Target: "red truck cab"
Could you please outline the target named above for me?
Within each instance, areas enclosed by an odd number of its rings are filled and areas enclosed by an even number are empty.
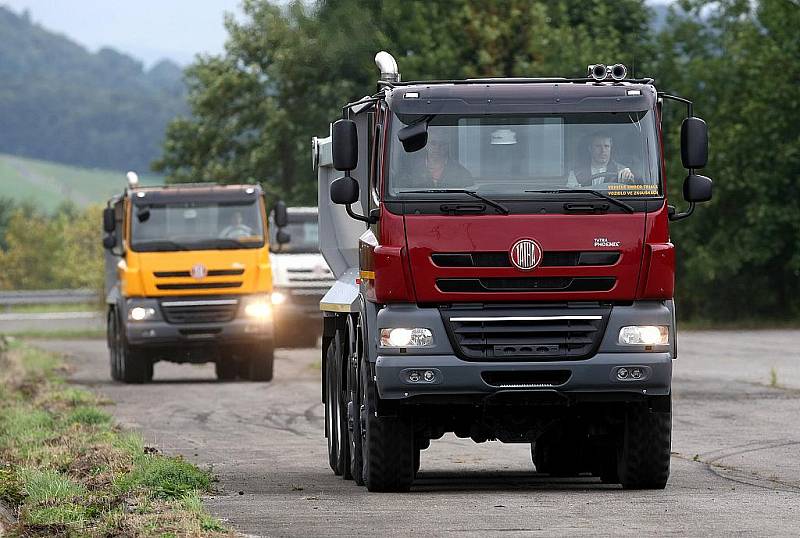
[[[317,143],[320,175],[320,226],[332,230],[322,248],[338,280],[321,304],[325,314],[323,393],[332,469],[375,490],[408,489],[419,466],[419,451],[447,432],[472,439],[530,443],[533,462],[539,472],[565,476],[589,473],[628,488],[664,488],[669,472],[672,361],[677,357],[674,294],[675,251],[669,235],[669,222],[691,215],[695,203],[711,199],[711,180],[694,172],[707,161],[706,125],[690,113],[682,127],[682,158],[689,171],[683,190],[689,209],[681,214],[668,204],[661,126],[662,95],[649,79],[627,79],[622,67],[592,66],[586,79],[497,79],[403,83],[384,56],[378,94],[344,107],[344,118],[333,124],[331,138]],[[361,225],[357,261],[352,254],[353,228],[343,224],[341,208]]]

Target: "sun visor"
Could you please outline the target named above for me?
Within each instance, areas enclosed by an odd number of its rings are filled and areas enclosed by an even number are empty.
[[[655,88],[649,85],[604,85],[563,83],[559,84],[527,84],[523,83],[485,84],[451,84],[410,86],[394,88],[387,100],[390,109],[399,115],[411,116],[445,114],[470,115],[499,114],[515,114],[609,112],[639,112],[653,109],[656,97]]]
[[[170,188],[155,190],[138,189],[132,192],[130,196],[135,205],[169,204],[192,203],[243,204],[255,203],[260,195],[260,189],[253,187],[240,189],[220,188],[198,189],[170,189]]]

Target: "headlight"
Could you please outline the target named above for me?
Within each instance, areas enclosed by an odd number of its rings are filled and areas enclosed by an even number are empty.
[[[279,305],[285,303],[287,299],[287,295],[281,292],[277,291],[273,291],[272,295],[271,296],[271,303],[274,305]]]
[[[665,345],[669,343],[669,326],[624,326],[620,330],[618,343],[626,345],[645,345],[649,346],[656,345]]]
[[[134,321],[142,321],[151,319],[155,317],[156,313],[155,309],[151,307],[136,306],[129,310],[128,315],[129,320]]]
[[[263,320],[271,318],[272,310],[271,305],[265,302],[253,302],[245,306],[245,313],[247,316]]]
[[[381,347],[423,347],[432,345],[432,334],[430,330],[425,328],[385,328],[380,331],[381,339]]]

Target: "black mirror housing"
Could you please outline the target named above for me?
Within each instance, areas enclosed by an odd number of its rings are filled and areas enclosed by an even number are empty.
[[[684,120],[681,126],[681,156],[683,167],[689,169],[702,168],[706,166],[708,158],[708,131],[705,121],[697,117],[689,117]]]
[[[116,245],[116,236],[112,233],[106,233],[103,238],[102,242],[104,249],[109,250],[113,249]]]
[[[428,137],[427,127],[428,127],[426,120],[406,126],[399,130],[398,134],[398,138],[403,145],[404,150],[409,153],[418,151],[422,149],[427,145]]]
[[[115,212],[113,207],[106,207],[103,211],[103,228],[104,232],[109,233],[114,232],[116,223],[115,220]]]
[[[275,225],[280,228],[287,226],[288,222],[288,216],[287,207],[284,201],[280,200],[275,203],[273,213],[273,217]]]
[[[287,232],[283,230],[278,230],[276,234],[276,242],[279,244],[284,244],[289,243],[291,239],[291,235]]]
[[[358,138],[356,124],[353,120],[340,119],[333,124],[332,131],[332,155],[334,168],[339,171],[352,171],[357,167],[358,159]]]
[[[697,174],[691,174],[685,178],[683,186],[683,193],[685,201],[692,203],[706,202],[712,199],[712,189],[713,183],[711,179],[705,176]]]
[[[330,188],[330,195],[332,203],[347,205],[354,203],[359,200],[359,186],[356,180],[350,176],[346,176],[332,181]]]

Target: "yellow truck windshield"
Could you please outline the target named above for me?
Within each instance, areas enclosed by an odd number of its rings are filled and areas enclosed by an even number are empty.
[[[144,252],[190,250],[246,249],[263,247],[265,242],[263,222],[259,204],[254,200],[245,202],[194,202],[135,204],[131,209],[131,248],[135,251]]]

